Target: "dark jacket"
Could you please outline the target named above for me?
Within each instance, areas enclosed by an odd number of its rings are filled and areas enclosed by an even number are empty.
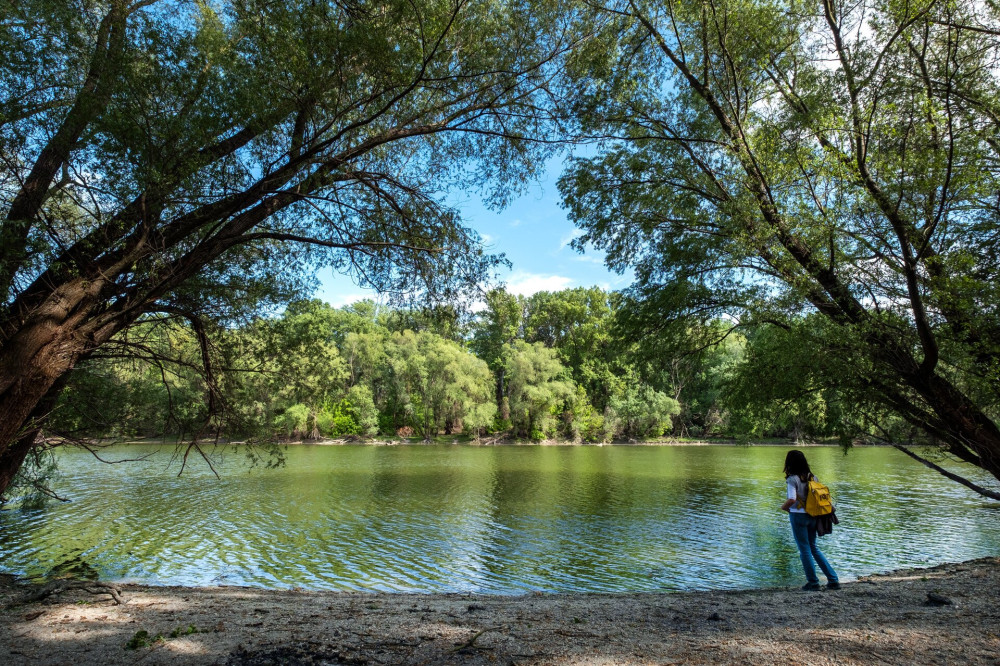
[[[833,525],[839,524],[839,522],[835,510],[829,514],[817,517],[816,530],[817,528],[817,536],[824,536],[833,532]]]

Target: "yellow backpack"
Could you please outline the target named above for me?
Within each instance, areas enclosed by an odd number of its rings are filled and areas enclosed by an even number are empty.
[[[810,479],[805,484],[805,497],[804,501],[800,498],[799,503],[808,515],[813,516],[822,516],[832,513],[834,509],[828,487],[816,480],[815,477],[810,476]]]

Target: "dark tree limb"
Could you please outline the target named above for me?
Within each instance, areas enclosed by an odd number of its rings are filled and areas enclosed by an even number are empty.
[[[981,495],[996,500],[1000,500],[1000,492],[993,491],[978,485],[973,482],[943,468],[911,451],[902,445],[893,443],[892,446],[917,461],[941,474],[947,478],[971,489]]]

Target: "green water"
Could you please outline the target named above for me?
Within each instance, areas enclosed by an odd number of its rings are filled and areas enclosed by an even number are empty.
[[[11,507],[0,512],[0,569],[31,577],[67,570],[108,580],[191,585],[247,585],[274,588],[440,592],[473,591],[507,594],[531,591],[640,591],[799,585],[803,578],[785,514],[777,510],[785,495],[781,469],[786,448],[766,447],[295,447],[287,449],[287,466],[275,470],[247,469],[240,454],[228,454],[219,466],[220,480],[204,466],[189,467],[180,479],[172,448],[130,446],[105,452],[103,458],[151,456],[143,461],[106,466],[82,450],[61,453],[58,493],[74,501],[31,511]],[[846,456],[836,446],[806,449],[815,473],[832,488],[842,525],[819,543],[844,581],[872,572],[1000,554],[1000,508],[888,448],[855,449]]]

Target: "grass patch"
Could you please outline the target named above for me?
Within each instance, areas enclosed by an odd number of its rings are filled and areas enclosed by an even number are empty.
[[[197,629],[196,625],[190,625],[186,628],[180,627],[175,628],[169,635],[170,638],[177,638],[183,636],[191,635],[201,633],[205,633]]]
[[[125,649],[130,650],[135,650],[143,648],[165,640],[165,638],[160,634],[152,636],[145,630],[139,630],[134,635],[125,645]]]
[[[126,650],[138,650],[167,640],[200,633],[207,633],[198,629],[194,624],[187,627],[176,627],[166,638],[161,634],[151,635],[147,630],[139,630],[134,635],[124,646]]]

